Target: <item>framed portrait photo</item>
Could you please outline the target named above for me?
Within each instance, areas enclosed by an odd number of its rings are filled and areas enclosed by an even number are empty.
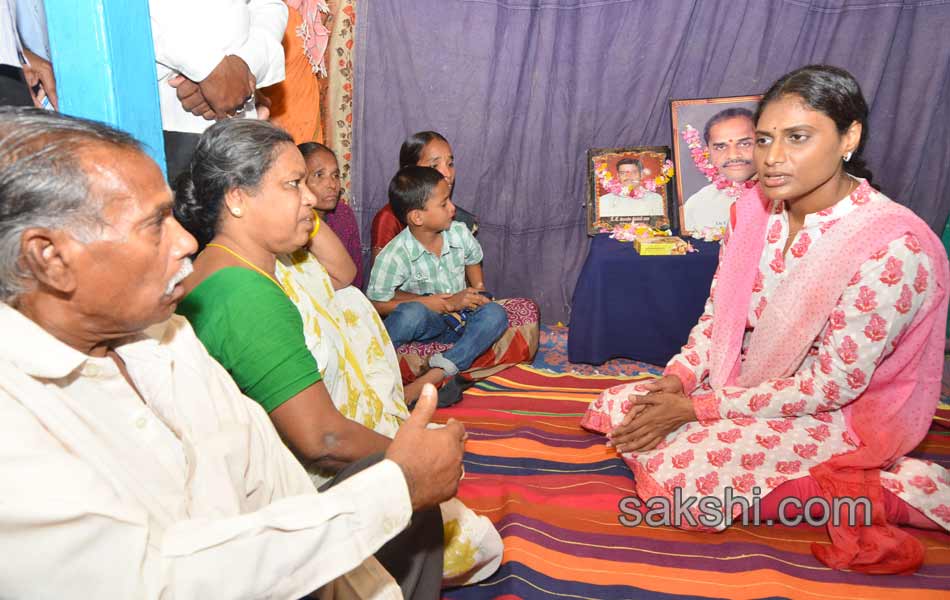
[[[723,231],[728,224],[731,206],[746,189],[754,184],[755,167],[752,158],[754,146],[754,113],[761,95],[731,97],[671,100],[673,160],[676,173],[677,211],[681,235],[712,238]]]
[[[673,164],[670,158],[670,148],[663,146],[636,146],[632,147],[588,149],[589,192],[587,205],[588,213],[588,235],[593,235],[625,223],[645,223],[654,226],[672,226],[675,208],[670,200],[669,183],[673,175]]]

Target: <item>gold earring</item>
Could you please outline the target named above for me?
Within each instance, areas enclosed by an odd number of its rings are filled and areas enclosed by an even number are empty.
[[[231,212],[233,216],[240,218],[242,214],[242,210],[238,207],[234,207],[236,208],[231,208]]]

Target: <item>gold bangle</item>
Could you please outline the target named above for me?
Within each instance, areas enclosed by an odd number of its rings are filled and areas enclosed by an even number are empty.
[[[313,209],[314,221],[314,226],[309,236],[309,239],[312,240],[317,234],[321,226],[322,220],[317,212]]]

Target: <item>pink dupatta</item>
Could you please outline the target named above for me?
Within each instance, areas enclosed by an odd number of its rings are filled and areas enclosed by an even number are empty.
[[[329,8],[324,0],[285,0],[286,4],[300,13],[302,17],[302,23],[295,32],[303,41],[303,51],[307,57],[313,71],[316,75],[327,76],[324,56],[330,37],[330,32],[324,24],[321,14],[329,14]]]
[[[755,273],[764,247],[770,207],[757,185],[736,202],[736,225],[725,251],[718,277],[710,359],[710,382],[715,390],[727,385],[752,387],[770,379],[791,376],[800,365],[852,277],[875,250],[906,233],[914,233],[931,262],[933,291],[891,353],[878,364],[864,393],[843,409],[846,421],[861,443],[855,451],[834,457],[810,470],[829,500],[834,497],[867,497],[873,502],[872,527],[829,526],[832,547],[813,545],[813,554],[830,567],[876,573],[910,573],[917,569],[923,561],[923,547],[913,536],[886,522],[879,474],[922,441],[933,417],[941,383],[948,294],[948,260],[942,245],[930,228],[908,209],[875,192],[864,180],[851,196],[860,206],[830,229],[778,286],[751,337],[745,361],[740,358]]]

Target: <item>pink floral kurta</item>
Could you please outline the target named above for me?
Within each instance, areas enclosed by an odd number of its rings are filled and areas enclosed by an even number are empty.
[[[809,469],[837,454],[851,451],[858,442],[848,428],[841,408],[858,397],[867,386],[877,364],[890,353],[930,292],[930,260],[921,250],[917,238],[909,234],[885,244],[856,272],[802,365],[792,377],[770,380],[751,388],[728,386],[716,392],[708,384],[711,337],[714,316],[716,277],[703,314],[680,353],[671,360],[665,373],[680,375],[689,391],[690,381],[698,384],[692,395],[698,419],[669,434],[657,448],[649,452],[625,455],[634,471],[639,497],[670,496],[679,487],[683,495],[724,497],[725,486],[732,486],[734,495],[752,500],[754,486],[760,498],[786,481],[808,475]],[[769,218],[767,240],[753,288],[743,352],[769,298],[792,267],[805,256],[816,241],[859,204],[869,201],[866,186],[828,209],[808,216],[786,254],[782,255],[790,230],[783,203],[776,203]],[[937,464],[904,457],[882,474],[882,485],[950,530],[950,474]],[[642,387],[635,384],[608,389],[595,404],[614,424],[630,405],[629,394],[643,393]]]

